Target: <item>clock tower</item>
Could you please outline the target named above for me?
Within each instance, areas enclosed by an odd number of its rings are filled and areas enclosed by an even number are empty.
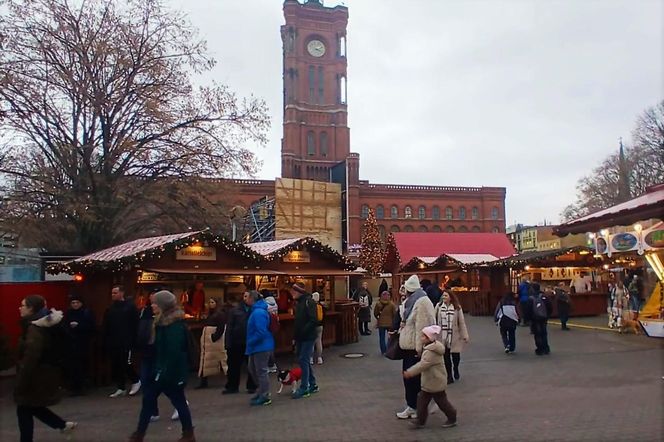
[[[349,158],[349,129],[347,125],[347,89],[346,30],[348,19],[348,10],[345,6],[325,7],[320,0],[305,0],[304,4],[296,0],[285,0],[283,6],[285,23],[281,28],[283,48],[283,106],[282,177],[329,181],[331,167]]]

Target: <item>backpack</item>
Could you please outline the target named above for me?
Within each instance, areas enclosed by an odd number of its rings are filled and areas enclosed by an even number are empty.
[[[534,318],[539,319],[548,319],[548,314],[544,298],[541,293],[533,298],[533,314]]]
[[[280,326],[278,315],[274,314],[270,314],[270,319],[269,328],[270,332],[274,335],[279,332]]]
[[[323,306],[319,303],[317,303],[316,306],[316,318],[319,323],[322,323],[324,318],[324,313]]]

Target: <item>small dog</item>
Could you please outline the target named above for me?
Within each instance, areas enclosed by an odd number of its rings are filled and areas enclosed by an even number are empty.
[[[634,319],[623,317],[621,323],[619,327],[619,333],[622,333],[629,329],[633,331],[635,335],[637,335],[641,334],[640,329],[640,325],[637,319]]]
[[[282,391],[285,385],[292,385],[292,392],[296,391],[299,385],[302,375],[302,371],[300,367],[297,367],[290,370],[280,370],[278,373],[277,378],[280,384],[280,387],[277,393],[280,394]]]

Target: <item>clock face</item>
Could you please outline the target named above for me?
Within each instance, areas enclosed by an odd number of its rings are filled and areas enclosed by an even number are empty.
[[[314,57],[322,57],[325,53],[325,49],[326,51],[325,45],[320,41],[315,39],[308,42],[307,46],[307,50],[310,55]]]

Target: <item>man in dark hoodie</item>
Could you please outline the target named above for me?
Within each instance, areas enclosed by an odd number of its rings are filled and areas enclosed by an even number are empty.
[[[246,355],[247,322],[251,310],[246,301],[249,293],[245,292],[242,299],[237,306],[231,309],[228,314],[225,335],[225,346],[227,354],[227,363],[228,367],[227,382],[222,394],[231,394],[238,393],[242,366],[248,359]],[[247,375],[246,388],[248,393],[255,394],[257,386],[250,373]]]
[[[141,388],[140,379],[131,365],[131,352],[135,342],[138,320],[138,312],[133,302],[125,299],[124,287],[117,285],[112,288],[111,295],[112,303],[105,313],[103,322],[104,344],[109,354],[111,361],[111,369],[112,379],[116,382],[117,390],[108,397],[113,398],[126,395],[126,379],[128,376],[132,384],[129,395],[135,395]]]
[[[301,384],[299,388],[293,393],[292,398],[297,399],[310,396],[310,394],[319,392],[319,388],[316,381],[311,363],[311,360],[317,335],[317,329],[318,323],[316,311],[316,303],[301,284],[296,283],[291,286],[290,291],[296,302],[294,324],[294,338],[298,358],[298,362],[302,371]]]
[[[90,340],[95,331],[95,320],[92,311],[85,306],[82,298],[78,295],[71,295],[69,299],[70,303],[70,307],[65,314],[64,319],[64,325],[67,332],[69,347],[69,355],[67,369],[68,380],[72,395],[79,395],[83,394],[83,387],[87,374]]]

